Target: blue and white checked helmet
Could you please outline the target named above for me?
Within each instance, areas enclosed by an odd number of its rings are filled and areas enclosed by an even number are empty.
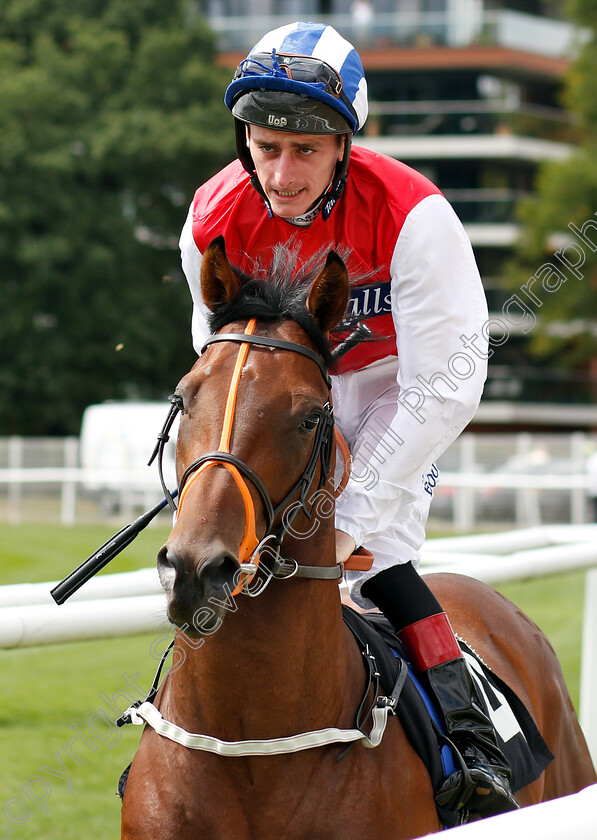
[[[355,133],[365,122],[368,110],[366,81],[361,60],[355,48],[332,27],[323,23],[295,22],[274,30],[263,36],[240,64],[232,81],[225,93],[225,103],[237,119],[243,122],[302,133]]]
[[[239,159],[251,176],[251,182],[264,199],[271,213],[267,197],[259,182],[246,140],[246,125],[256,125],[271,129],[306,134],[336,134],[345,136],[343,159],[338,162],[331,187],[323,197],[322,216],[327,219],[343,190],[346,180],[350,155],[352,135],[364,125],[368,112],[367,85],[361,60],[355,48],[332,27],[323,23],[294,22],[265,34],[240,64],[223,100],[235,118],[236,146]]]

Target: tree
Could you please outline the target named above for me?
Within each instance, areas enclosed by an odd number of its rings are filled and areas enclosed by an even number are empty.
[[[539,317],[539,323],[532,329],[530,348],[536,358],[557,368],[588,372],[597,380],[597,255],[597,7],[593,0],[572,0],[569,10],[585,34],[586,39],[569,72],[564,96],[568,107],[578,117],[580,138],[578,149],[567,160],[545,164],[540,170],[535,198],[519,207],[523,231],[515,263],[511,267],[511,279],[528,311],[526,318]],[[587,389],[586,397],[595,396],[594,389]]]
[[[77,434],[84,406],[107,399],[166,397],[194,361],[190,335],[191,300],[179,266],[177,240],[194,188],[234,156],[231,121],[221,99],[229,76],[216,68],[214,39],[188,0],[5,0],[0,8],[0,271],[3,305],[0,311],[0,434]]]

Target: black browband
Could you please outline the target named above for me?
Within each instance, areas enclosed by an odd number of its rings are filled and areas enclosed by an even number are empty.
[[[316,363],[320,371],[328,389],[331,389],[332,385],[327,369],[320,355],[313,350],[301,344],[282,340],[266,336],[258,336],[250,334],[240,333],[221,333],[212,336],[205,342],[201,350],[201,355],[208,346],[216,342],[225,341],[233,341],[289,350],[302,354]]]

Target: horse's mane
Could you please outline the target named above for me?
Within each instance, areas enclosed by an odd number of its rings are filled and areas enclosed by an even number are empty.
[[[218,305],[209,317],[209,328],[215,333],[231,321],[255,318],[266,321],[293,320],[304,330],[328,366],[332,363],[328,338],[322,331],[307,309],[306,302],[311,285],[324,265],[330,248],[326,246],[304,262],[301,258],[299,250],[290,239],[289,243],[273,246],[273,257],[265,264],[263,256],[252,259],[249,274],[235,266],[231,267],[241,281],[241,288],[230,302]],[[335,251],[346,263],[351,249],[336,247]],[[351,278],[351,285],[356,284],[367,278],[363,276]]]

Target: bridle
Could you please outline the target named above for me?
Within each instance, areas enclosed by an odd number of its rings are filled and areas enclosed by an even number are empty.
[[[214,466],[221,466],[228,470],[242,495],[245,508],[245,528],[239,551],[239,561],[242,573],[232,596],[242,592],[253,595],[260,594],[272,577],[285,578],[294,576],[336,580],[342,577],[342,567],[338,564],[331,567],[301,566],[296,561],[280,559],[281,544],[299,510],[311,519],[318,491],[322,490],[330,473],[334,444],[334,418],[329,396],[331,381],[323,360],[316,352],[302,344],[254,334],[257,319],[251,318],[243,333],[221,333],[211,336],[204,344],[201,353],[216,342],[236,342],[240,345],[228,393],[222,430],[218,449],[201,455],[187,466],[179,482],[179,512],[191,486],[206,470]],[[328,389],[328,399],[322,408],[309,460],[302,474],[282,500],[275,506],[264,483],[251,467],[229,450],[238,390],[242,371],[251,345],[270,347],[301,354],[316,364]],[[255,509],[248,482],[256,489],[263,505],[266,521],[266,536],[260,540],[257,535]],[[257,572],[261,553],[267,545],[267,566],[265,582],[257,590],[248,588]],[[176,411],[183,409],[180,399],[175,397],[174,407],[169,416],[173,422]],[[316,489],[313,484],[319,466],[319,478]],[[298,502],[290,506],[290,500],[298,495]],[[306,507],[309,498],[311,508]],[[275,527],[278,518],[281,522]]]
[[[272,578],[309,577],[338,580],[343,574],[341,565],[326,567],[306,566],[280,558],[280,547],[294,515],[301,507],[309,519],[312,515],[314,502],[308,511],[306,504],[307,495],[313,484],[318,464],[320,468],[318,489],[322,489],[328,478],[335,444],[333,415],[329,397],[322,411],[309,461],[301,476],[281,502],[275,507],[263,482],[251,468],[229,450],[236,398],[242,370],[251,345],[267,346],[302,354],[316,363],[329,391],[332,384],[322,359],[313,351],[301,344],[253,335],[257,319],[251,319],[243,333],[221,333],[211,337],[202,348],[221,341],[239,342],[240,346],[229,390],[219,448],[196,459],[185,469],[180,482],[179,510],[191,485],[203,471],[215,465],[223,466],[231,473],[245,501],[245,530],[239,556],[244,577],[231,595],[242,592],[252,595],[260,594]],[[174,640],[165,652],[148,697],[131,705],[117,721],[119,726],[129,722],[138,725],[148,724],[159,734],[188,748],[229,756],[280,755],[337,743],[353,744],[359,740],[366,748],[374,748],[381,743],[389,713],[394,715],[407,673],[406,663],[399,659],[400,666],[393,690],[388,697],[379,695],[379,669],[371,649],[355,634],[366,666],[367,680],[353,729],[327,728],[279,738],[237,741],[226,741],[207,735],[189,732],[164,718],[153,702],[157,693],[161,669]],[[268,559],[268,577],[257,593],[247,589],[256,572],[261,548],[272,539],[276,548],[274,564]],[[268,535],[260,543],[255,533],[255,511],[247,480],[257,489],[266,513]],[[182,409],[180,402],[173,402],[171,412],[159,437],[155,453],[161,455],[176,413]],[[283,515],[289,500],[300,491],[300,501],[290,516]],[[355,343],[366,334],[361,330],[340,345],[345,351],[350,348],[349,339]],[[363,730],[364,722],[370,714],[374,723],[368,736]],[[282,511],[282,523],[273,532],[274,523]],[[339,755],[338,760],[346,754],[348,747]],[[373,700],[368,699],[373,686]]]

